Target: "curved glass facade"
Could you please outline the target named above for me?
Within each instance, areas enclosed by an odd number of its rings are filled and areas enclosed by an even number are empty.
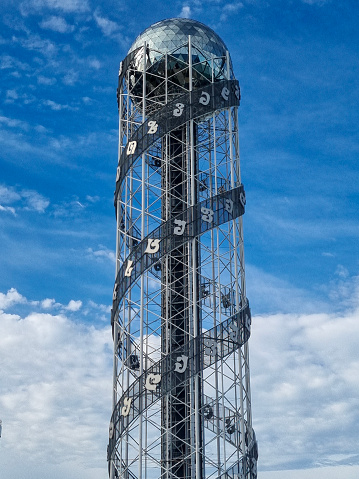
[[[188,35],[191,35],[193,44],[202,50],[203,54],[208,58],[226,56],[227,47],[219,36],[211,29],[205,25],[197,21],[183,18],[173,18],[158,22],[152,25],[139,35],[129,50],[129,53],[142,46],[145,41],[151,50],[157,50],[162,53],[169,53],[188,43]]]

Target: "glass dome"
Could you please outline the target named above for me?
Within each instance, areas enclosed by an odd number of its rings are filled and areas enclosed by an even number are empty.
[[[226,56],[227,47],[220,37],[210,28],[200,22],[194,20],[182,18],[173,18],[160,21],[152,25],[139,35],[130,48],[128,54],[140,47],[146,42],[150,50],[157,50],[163,54],[170,53],[179,48],[183,45],[188,43],[188,35],[191,35],[191,39],[193,44],[202,51],[208,59],[215,57],[222,57]]]
[[[177,97],[190,89],[190,64],[192,64],[192,89],[204,87],[210,83],[220,81],[229,77],[233,78],[232,65],[229,57],[229,70],[227,66],[227,47],[218,35],[211,29],[205,25],[195,20],[180,18],[173,18],[160,21],[152,25],[139,35],[129,50],[128,55],[131,59],[128,74],[128,86],[131,97],[135,104],[139,104],[143,92],[142,79],[144,64],[146,71],[146,111],[152,111],[168,101]],[[191,63],[189,59],[189,34],[191,38]],[[142,48],[146,42],[146,49]]]

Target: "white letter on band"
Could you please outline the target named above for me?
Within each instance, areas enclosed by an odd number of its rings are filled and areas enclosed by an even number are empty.
[[[246,198],[245,193],[244,191],[240,193],[240,197],[239,197],[241,205],[244,207],[246,204]]]
[[[217,343],[215,340],[208,338],[209,339],[204,339],[204,347],[205,345],[204,352],[205,354],[211,356],[215,356],[217,353]]]
[[[233,201],[230,199],[226,199],[225,202],[225,210],[230,214],[232,214],[233,210]]]
[[[213,210],[208,208],[202,207],[201,210],[202,216],[202,220],[206,222],[211,223],[213,222],[214,211]]]
[[[134,154],[135,151],[137,146],[137,142],[136,141],[132,141],[128,143],[127,151],[127,155],[131,155]]]
[[[185,221],[177,219],[175,219],[174,222],[175,225],[179,225],[178,226],[174,228],[174,234],[179,235],[183,235],[185,229],[186,223]]]
[[[119,285],[118,283],[115,283],[113,291],[113,300],[114,302],[117,298],[118,289]]]
[[[161,381],[161,376],[160,374],[156,374],[150,373],[147,377],[146,379],[145,386],[146,389],[151,391],[155,391],[159,382]]]
[[[174,371],[176,372],[183,373],[187,368],[188,360],[188,356],[182,355],[178,357],[177,356]]]
[[[199,100],[199,104],[200,103],[205,106],[209,104],[210,100],[210,95],[206,92],[202,92],[201,96]]]
[[[222,92],[221,90],[221,94],[224,100],[228,101],[230,92],[228,88],[227,87],[223,87]]]
[[[184,107],[184,104],[180,103],[176,103],[176,108],[177,109],[173,110],[173,116],[180,117],[182,115]]]
[[[161,240],[159,239],[148,239],[148,243],[146,249],[144,253],[153,254],[159,251],[159,245]]]
[[[114,434],[114,426],[113,422],[110,422],[109,427],[109,439],[112,439]]]
[[[148,134],[153,134],[157,132],[158,126],[157,122],[153,120],[152,120],[148,122],[149,129],[148,130]]]
[[[121,415],[127,417],[130,411],[130,407],[132,402],[132,398],[124,398],[124,405],[121,410]]]
[[[129,260],[127,264],[127,265],[124,275],[128,277],[130,277],[133,269],[133,261]]]

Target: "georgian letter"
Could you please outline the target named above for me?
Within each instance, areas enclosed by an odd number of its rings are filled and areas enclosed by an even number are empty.
[[[151,373],[147,376],[145,384],[145,388],[150,391],[155,391],[157,387],[157,386],[161,380],[161,375],[159,374],[155,374]]]
[[[249,314],[246,313],[245,316],[245,326],[248,331],[250,331],[251,322],[251,318]]]
[[[175,219],[174,222],[175,225],[179,225],[178,226],[174,228],[173,232],[177,235],[183,235],[185,229],[186,223],[186,221],[177,219]]]
[[[226,199],[225,202],[225,210],[230,214],[232,214],[233,210],[233,201],[230,199]]]
[[[221,95],[225,101],[228,101],[230,92],[228,88],[227,87],[223,87],[222,92],[221,90]]]
[[[148,239],[148,243],[146,249],[144,253],[153,254],[159,251],[159,245],[161,240],[159,239]]]
[[[199,99],[199,103],[200,103],[205,106],[209,104],[210,100],[210,95],[206,92],[202,92],[201,97]]]
[[[205,404],[203,408],[203,414],[204,418],[208,420],[212,419],[214,415],[213,413],[213,409],[209,404]]]
[[[115,283],[113,291],[113,300],[114,302],[117,298],[117,294],[119,285],[118,283]]]
[[[173,110],[173,116],[178,117],[180,117],[182,115],[183,111],[185,105],[181,103],[176,103],[176,108],[177,109]]]
[[[239,332],[239,328],[238,324],[234,321],[229,325],[230,330],[229,335],[230,339],[235,342],[238,342]]]
[[[148,122],[149,129],[148,130],[148,134],[153,134],[157,132],[158,126],[157,122],[153,120],[152,120]]]
[[[133,269],[133,261],[129,260],[127,264],[127,265],[124,275],[128,277],[130,277]]]
[[[233,434],[235,431],[235,425],[231,418],[227,418],[226,420],[225,418],[225,428],[227,433],[229,434]]]
[[[246,204],[246,196],[244,191],[242,192],[241,192],[239,196],[240,202],[243,207],[244,208]]]
[[[257,462],[255,458],[253,457],[252,456],[251,461],[252,462],[251,467],[252,477],[255,479],[257,476]]]
[[[211,356],[215,356],[217,353],[217,344],[215,340],[211,339],[205,339],[204,342],[205,349],[204,350],[205,354]]]
[[[116,183],[118,182],[120,175],[120,166],[118,166],[116,173]]]
[[[123,404],[124,402],[124,404],[121,410],[121,415],[125,417],[129,414],[132,401],[132,398],[124,398]]]
[[[126,150],[127,155],[131,155],[134,154],[135,151],[137,146],[137,142],[135,141],[131,141],[130,143],[129,141],[127,148],[127,152]]]
[[[201,210],[202,216],[202,220],[206,222],[211,223],[213,222],[214,211],[213,210],[208,208],[202,207]]]
[[[114,426],[113,422],[110,422],[109,427],[109,439],[112,439],[114,434]]]
[[[183,355],[178,357],[177,356],[174,370],[176,372],[182,373],[187,369],[188,361],[188,356]]]
[[[238,465],[238,479],[245,479],[244,473],[243,470],[243,465],[244,464],[240,463]]]
[[[235,95],[238,100],[240,99],[240,90],[238,85],[235,85]]]

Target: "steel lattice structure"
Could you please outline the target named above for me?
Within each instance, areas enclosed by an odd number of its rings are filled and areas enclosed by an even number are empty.
[[[119,157],[116,180],[115,203],[117,222],[117,262],[111,321],[114,341],[113,411],[110,425],[108,455],[110,477],[127,479],[256,478],[257,446],[252,424],[248,353],[251,319],[245,287],[242,222],[245,206],[245,194],[240,175],[237,113],[240,97],[239,85],[234,76],[229,54],[222,40],[210,29],[201,23],[185,19],[170,19],[155,24],[138,37],[120,67],[118,93],[119,121]]]

